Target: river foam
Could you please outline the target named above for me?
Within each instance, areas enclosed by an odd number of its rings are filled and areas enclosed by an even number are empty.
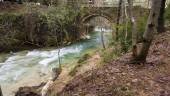
[[[83,46],[78,46],[71,48],[66,48],[68,47],[64,48],[55,50],[50,51],[43,55],[44,58],[44,55],[47,56],[47,53],[49,57],[45,58],[38,63],[45,66],[47,66],[51,63],[57,61],[59,59],[58,54],[58,53],[60,49],[60,55],[59,53],[60,57],[60,58],[64,57],[64,56],[69,54],[72,53],[79,53],[82,49]]]

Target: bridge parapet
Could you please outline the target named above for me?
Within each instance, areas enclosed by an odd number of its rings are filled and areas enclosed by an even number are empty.
[[[103,17],[110,21],[110,22],[114,22],[116,18],[117,11],[115,10],[118,10],[114,7],[94,7],[96,8],[90,7],[85,7],[87,11],[86,12],[83,16],[79,17],[82,18],[79,20],[83,23],[89,20],[94,17],[99,16]]]

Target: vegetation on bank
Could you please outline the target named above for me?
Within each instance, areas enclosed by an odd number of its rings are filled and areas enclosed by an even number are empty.
[[[80,26],[76,23],[79,18],[79,16],[82,12],[81,11],[85,9],[76,10],[76,11],[70,6],[58,7],[50,6],[52,7],[42,6],[40,7],[35,5],[29,4],[27,4],[22,13],[18,13],[14,12],[8,13],[5,12],[0,14],[0,51],[2,51],[10,49],[14,50],[20,48],[18,49],[22,49],[24,46],[26,47],[30,46],[35,47],[46,47],[55,46],[66,45],[76,41],[79,40],[82,34],[79,29]]]
[[[132,47],[132,34],[133,28],[132,28],[133,26],[130,20],[130,18],[125,16],[125,14],[126,14],[128,13],[123,13],[121,17],[120,18],[119,23],[120,21],[119,25],[113,26],[114,28],[118,28],[118,34],[116,38],[118,39],[111,41],[111,43],[112,41],[111,46],[115,46],[119,45],[120,46],[119,50],[120,48],[120,53],[127,53]],[[136,27],[137,37],[138,41],[141,41],[142,39],[143,33],[144,33],[147,22],[147,18],[149,13],[149,10],[145,8],[143,8],[140,6],[135,6],[134,8],[135,10],[133,11],[135,20],[136,22]]]

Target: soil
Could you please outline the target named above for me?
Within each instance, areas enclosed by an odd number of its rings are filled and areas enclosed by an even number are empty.
[[[126,54],[116,60],[114,60],[110,63],[106,64],[99,68],[92,70],[86,72],[82,74],[80,74],[74,78],[67,84],[66,85],[61,92],[55,94],[54,96],[170,96],[170,31],[166,31],[168,32],[156,35],[154,40],[150,49],[149,54],[147,58],[147,63],[143,64],[131,64],[127,63],[130,62],[131,58],[131,53]],[[55,91],[54,89],[53,92]]]

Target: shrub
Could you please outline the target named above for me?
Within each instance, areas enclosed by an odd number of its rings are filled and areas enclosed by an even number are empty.
[[[116,46],[114,44],[114,42],[120,42],[116,44],[120,44],[120,46],[121,46],[119,50],[121,54],[122,53],[125,53],[129,51],[130,48],[131,50],[132,40],[132,26],[129,20],[127,25],[125,24],[121,24],[118,26],[117,27],[119,28],[118,37],[117,36],[118,40],[113,40],[112,42],[112,46]],[[136,19],[136,24],[137,28],[136,28],[138,40],[136,41],[141,41],[143,37],[142,37],[145,30],[146,22],[147,24],[148,13],[146,12],[147,13],[143,14],[144,15],[137,18]]]
[[[109,63],[114,59],[115,59],[120,56],[122,52],[121,53],[121,48],[120,47],[122,46],[118,46],[121,44],[115,43],[114,43],[112,47],[105,49],[107,50],[102,50],[101,54],[100,52],[101,56],[101,64],[104,64]]]
[[[62,7],[48,7],[47,9],[41,8],[38,7],[34,5],[28,4],[25,9],[23,13],[1,13],[0,16],[0,40],[4,40],[0,42],[0,45],[2,45],[6,43],[6,47],[11,46],[13,45],[12,40],[16,41],[17,40],[14,45],[26,45],[40,47],[52,46],[56,46],[63,45],[63,42],[67,43],[68,42],[73,42],[80,39],[79,27],[75,23],[77,19],[77,17],[80,13],[82,11],[78,10],[77,11],[73,10],[70,6]],[[11,43],[9,43],[5,42],[6,38],[9,42]],[[3,49],[5,49],[4,45],[0,47],[4,47]]]

